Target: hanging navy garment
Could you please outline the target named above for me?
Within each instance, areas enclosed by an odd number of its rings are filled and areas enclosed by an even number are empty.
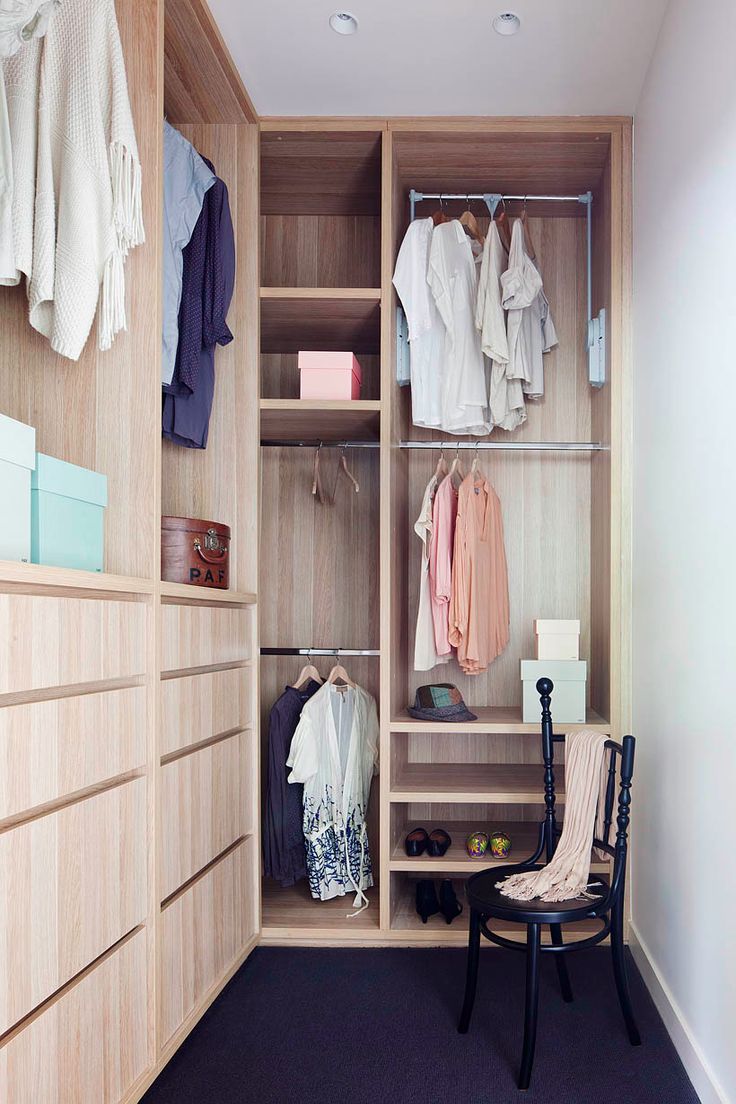
[[[192,238],[184,252],[182,299],[179,318],[179,339],[174,376],[170,385],[164,387],[162,428],[164,436],[184,447],[206,449],[214,391],[215,373],[214,365],[216,344],[225,345],[234,339],[226,320],[234,288],[236,259],[234,235],[226,185],[217,177],[214,184],[208,192]]]
[[[291,886],[306,875],[306,854],[303,830],[303,786],[299,784],[288,784],[286,762],[289,756],[292,739],[305,704],[320,688],[320,684],[311,679],[298,690],[291,686],[286,687],[271,709],[269,721],[268,778],[267,795],[263,823],[263,853],[265,874],[279,881],[283,887]]]

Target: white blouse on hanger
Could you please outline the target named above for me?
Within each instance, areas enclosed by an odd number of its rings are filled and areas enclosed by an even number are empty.
[[[446,329],[442,389],[442,429],[450,433],[484,435],[491,430],[488,409],[488,394],[485,364],[475,323],[475,313],[478,279],[475,259],[464,228],[457,219],[435,226],[431,242],[428,279],[437,307]]]
[[[508,269],[501,277],[503,307],[508,310],[507,325],[509,359],[507,379],[521,379],[524,393],[531,398],[541,398],[544,393],[544,377],[543,354],[551,350],[558,342],[539,271],[525,250],[523,225],[520,219],[516,219],[513,226]]]
[[[375,700],[362,688],[325,683],[305,705],[292,741],[287,766],[291,768],[289,783],[304,783],[304,829],[308,878],[312,896],[320,901],[355,892],[354,906],[359,909],[367,906],[368,900],[364,892],[373,882],[366,824],[366,816],[372,777],[378,770],[378,750],[379,730]]]
[[[427,671],[440,664],[447,663],[451,655],[438,656],[436,651],[434,625],[432,613],[429,569],[430,563],[430,548],[432,529],[433,501],[438,484],[437,477],[433,475],[425,490],[419,515],[413,528],[422,543],[418,609],[415,636],[414,667],[415,671]]]
[[[526,420],[524,396],[521,379],[508,379],[509,349],[502,301],[501,278],[505,265],[505,253],[496,223],[491,220],[484,246],[476,309],[476,325],[481,335],[482,352],[492,361],[489,394],[491,425],[512,432]]]
[[[445,328],[434,301],[427,278],[430,247],[434,226],[432,218],[416,220],[409,225],[398,254],[393,281],[406,315],[409,332],[410,366],[413,424],[426,427],[438,427],[441,423],[441,396],[442,360],[444,349]]]

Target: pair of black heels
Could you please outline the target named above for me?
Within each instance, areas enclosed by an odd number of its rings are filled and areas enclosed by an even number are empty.
[[[418,857],[426,852],[430,857],[443,857],[452,843],[451,837],[444,829],[438,828],[429,833],[423,827],[412,829],[406,837],[404,845],[407,857]]]
[[[419,879],[416,884],[416,911],[425,925],[429,917],[438,913],[442,913],[448,925],[462,912],[463,908],[459,902],[450,879],[441,880],[439,898],[437,893],[434,881],[427,879]]]

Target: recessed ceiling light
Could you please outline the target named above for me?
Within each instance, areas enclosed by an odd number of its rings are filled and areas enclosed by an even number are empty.
[[[501,35],[508,36],[515,34],[519,31],[521,24],[520,18],[514,12],[505,12],[498,15],[493,21],[493,27],[496,32]]]
[[[351,35],[357,32],[358,28],[358,21],[355,16],[348,12],[344,11],[337,11],[330,17],[329,22],[331,28],[337,33],[343,35]]]

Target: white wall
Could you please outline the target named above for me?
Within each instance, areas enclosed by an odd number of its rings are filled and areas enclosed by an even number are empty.
[[[639,738],[633,792],[634,834],[632,872],[633,942],[637,955],[703,1101],[736,1101],[736,542],[736,3],[732,0],[671,0],[635,118],[634,306],[635,390],[634,645],[634,730]]]

